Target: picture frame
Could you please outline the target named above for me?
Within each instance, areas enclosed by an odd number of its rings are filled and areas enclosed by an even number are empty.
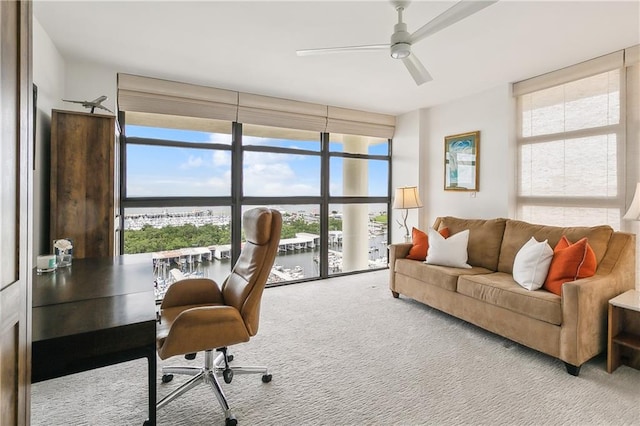
[[[444,137],[444,190],[449,191],[458,191],[477,192],[479,189],[479,153],[480,131],[468,132]]]

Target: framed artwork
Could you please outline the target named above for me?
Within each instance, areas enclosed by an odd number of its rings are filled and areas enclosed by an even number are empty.
[[[479,190],[479,181],[478,176],[480,131],[475,131],[445,137],[444,160],[444,170],[445,178],[444,189],[455,191],[472,191],[474,192]]]

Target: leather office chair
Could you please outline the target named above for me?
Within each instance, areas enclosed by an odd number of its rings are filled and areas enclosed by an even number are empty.
[[[216,375],[222,374],[226,383],[230,383],[234,374],[260,373],[264,383],[271,381],[271,376],[266,367],[229,367],[228,363],[234,358],[226,353],[228,346],[247,341],[258,332],[261,296],[278,251],[282,222],[280,212],[266,208],[255,208],[244,212],[243,223],[246,240],[239,257],[230,274],[220,288],[215,282],[209,279],[187,279],[176,282],[169,287],[160,307],[160,318],[157,327],[157,350],[160,358],[164,359],[177,355],[193,354],[205,350],[204,366],[200,368],[192,367],[163,367],[163,383],[170,381],[175,373],[194,376],[156,404],[158,409],[200,383],[210,384],[224,412],[227,426],[236,425],[237,421],[232,414]],[[220,352],[214,361],[213,349]]]

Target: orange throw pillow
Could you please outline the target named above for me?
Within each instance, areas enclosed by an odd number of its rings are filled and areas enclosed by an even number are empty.
[[[554,253],[547,277],[543,286],[544,289],[560,296],[562,295],[561,290],[563,284],[577,279],[589,277],[594,275],[597,267],[596,257],[586,238],[581,239],[572,245],[564,235],[554,249]]]
[[[412,229],[412,241],[413,245],[410,250],[408,255],[405,257],[408,259],[425,261],[429,246],[427,234],[424,232],[414,227]],[[449,228],[445,227],[438,231],[444,238],[448,238],[450,235]]]

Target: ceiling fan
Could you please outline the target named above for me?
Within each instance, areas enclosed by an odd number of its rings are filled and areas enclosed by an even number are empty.
[[[402,20],[403,13],[411,1],[391,1],[398,15],[398,23],[394,25],[394,31],[388,44],[367,45],[297,50],[296,55],[301,56],[333,53],[350,52],[389,50],[392,58],[401,60],[415,81],[418,86],[433,79],[431,75],[416,56],[412,54],[411,49],[412,45],[425,38],[489,6],[497,1],[462,0],[439,15],[411,34],[407,30],[407,26]]]

